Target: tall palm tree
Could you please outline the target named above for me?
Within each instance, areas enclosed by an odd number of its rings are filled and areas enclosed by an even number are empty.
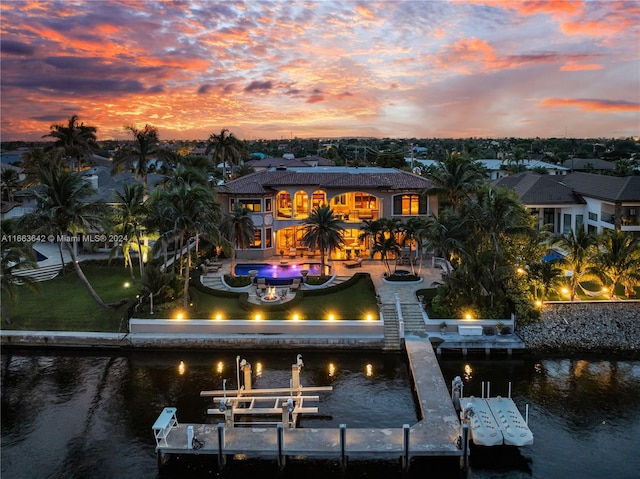
[[[598,252],[596,253],[594,270],[604,284],[609,284],[609,299],[613,298],[616,285],[620,284],[624,285],[626,297],[633,287],[640,282],[640,238],[619,230],[604,231],[598,238]]]
[[[97,148],[96,141],[96,136],[97,128],[92,126],[85,126],[84,123],[78,123],[79,115],[72,115],[69,119],[66,125],[62,124],[55,124],[51,125],[49,133],[43,136],[43,138],[50,137],[55,139],[54,146],[60,148],[69,161],[71,171],[75,171],[76,160],[80,172],[82,158],[86,156]]]
[[[538,291],[541,290],[540,298],[543,300],[548,296],[549,292],[553,291],[560,283],[563,277],[563,273],[562,269],[558,267],[555,261],[544,261],[532,263],[528,267],[528,275],[534,287],[534,299],[538,299]]]
[[[18,172],[14,169],[10,168],[7,168],[2,170],[0,174],[0,184],[2,201],[13,201],[14,197],[13,195],[15,191],[19,189],[20,185],[20,180]]]
[[[91,229],[101,231],[105,221],[104,204],[92,201],[92,196],[96,193],[93,187],[78,173],[63,170],[57,167],[39,167],[38,172],[39,186],[33,188],[27,192],[27,196],[37,203],[34,211],[20,218],[19,222],[23,230],[55,235],[61,238],[87,232]],[[74,243],[62,240],[71,257],[74,268],[80,280],[96,303],[105,309],[109,308],[95,291],[82,270],[75,251]]]
[[[322,205],[315,208],[312,212],[304,225],[304,232],[301,240],[302,244],[313,251],[317,249],[320,250],[321,260],[321,275],[325,276],[325,262],[326,254],[343,245],[344,241],[344,229],[340,224],[340,219],[335,215],[333,210],[328,205]]]
[[[148,182],[149,167],[152,160],[164,159],[166,162],[168,157],[165,150],[158,146],[159,140],[158,131],[156,127],[146,124],[141,130],[131,125],[125,127],[125,130],[133,136],[134,140],[134,144],[120,150],[114,157],[112,167],[112,175],[123,170],[134,170],[136,177],[142,179],[146,199],[149,193]]]
[[[236,250],[241,249],[248,248],[254,240],[255,227],[248,208],[236,207],[236,209],[226,214],[220,226],[220,231],[221,235],[232,248],[231,255],[231,276],[235,278],[235,264]]]
[[[215,197],[211,189],[198,184],[193,185],[183,182],[162,194],[161,200],[164,205],[164,211],[172,220],[174,234],[178,236],[180,245],[180,273],[184,272],[183,306],[187,306],[189,299],[188,291],[189,287],[191,263],[191,254],[190,249],[191,239],[218,219],[215,214],[219,209],[216,204]],[[184,268],[182,258],[186,242],[186,264]]]
[[[431,181],[433,186],[424,191],[424,195],[437,195],[443,197],[450,208],[458,212],[464,200],[472,196],[480,187],[486,179],[485,169],[478,163],[463,155],[453,153],[448,155],[446,159],[427,169],[427,176]]]
[[[568,281],[570,288],[570,301],[574,300],[579,283],[584,280],[596,278],[593,269],[595,257],[597,251],[596,247],[597,241],[596,237],[580,228],[576,234],[573,230],[570,230],[567,236],[561,235],[556,237],[553,241],[553,245],[559,247],[565,253],[564,262],[565,269],[569,272]]]
[[[226,167],[227,163],[231,166],[240,164],[242,156],[245,150],[244,143],[227,130],[229,129],[223,128],[219,135],[211,134],[205,151],[208,156],[211,152],[215,164],[222,162],[223,168],[223,180],[227,179]]]
[[[380,233],[375,240],[373,248],[374,253],[380,253],[386,272],[387,277],[392,275],[392,274],[389,262],[389,256],[391,255],[395,256],[399,255],[401,251],[401,247],[397,240],[396,234]]]
[[[123,232],[130,232],[133,236],[134,243],[137,249],[138,261],[140,277],[144,275],[144,256],[146,253],[141,239],[142,225],[144,218],[148,215],[148,210],[144,202],[144,189],[142,185],[137,183],[130,185],[123,185],[123,189],[115,194],[117,203],[115,209],[115,213],[118,219],[118,223],[123,228]]]

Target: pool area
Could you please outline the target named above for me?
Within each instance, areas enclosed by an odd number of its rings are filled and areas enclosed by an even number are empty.
[[[548,250],[546,255],[542,258],[543,262],[556,262],[560,261],[564,259],[564,255],[561,254],[561,253],[554,249],[549,249],[551,250]]]
[[[321,271],[321,263],[283,263],[279,264],[256,263],[248,264],[240,264],[236,265],[235,270],[236,275],[248,275],[250,271],[257,271],[256,278],[265,278],[267,284],[274,285],[285,285],[290,284],[293,279],[303,277],[302,271],[307,271],[309,275],[320,275]]]

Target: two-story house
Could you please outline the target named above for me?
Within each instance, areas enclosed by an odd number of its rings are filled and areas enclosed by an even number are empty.
[[[514,189],[522,201],[538,217],[538,225],[551,224],[555,233],[566,233],[584,228],[591,232],[601,232],[606,229],[619,229],[640,234],[640,176],[618,177],[577,172],[561,176],[543,175],[527,172],[498,179],[493,184]]]
[[[219,188],[218,193],[224,211],[231,211],[237,206],[250,209],[255,228],[255,238],[250,248],[236,252],[239,258],[252,259],[264,259],[278,255],[314,256],[317,252],[306,250],[300,241],[305,231],[304,224],[315,207],[328,204],[340,218],[344,229],[345,247],[333,255],[333,259],[342,259],[355,255],[369,255],[369,243],[358,240],[364,220],[376,220],[382,218],[399,218],[404,219],[438,213],[437,198],[422,195],[423,190],[431,186],[431,181],[414,174],[391,168],[369,167],[317,167],[296,168],[279,167],[266,169],[228,182]]]

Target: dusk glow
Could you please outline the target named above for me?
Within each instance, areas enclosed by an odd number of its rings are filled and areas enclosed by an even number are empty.
[[[117,1],[17,1],[1,3],[1,140],[40,140],[52,123],[62,123],[75,113],[84,124],[98,127],[98,140],[129,138],[123,126],[151,124],[159,129],[161,139],[205,139],[227,127],[240,139],[355,136],[396,137],[626,137],[640,134],[640,4],[635,1],[459,1],[311,2]]]

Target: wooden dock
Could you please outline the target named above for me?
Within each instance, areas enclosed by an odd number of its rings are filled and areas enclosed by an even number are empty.
[[[240,454],[250,457],[269,457],[277,459],[279,466],[284,468],[287,456],[323,457],[337,459],[346,467],[347,458],[357,458],[400,459],[404,470],[408,469],[412,457],[423,456],[463,456],[463,451],[460,445],[461,426],[432,346],[428,339],[406,339],[406,350],[422,419],[413,425],[406,424],[396,428],[349,428],[344,423],[338,428],[288,428],[279,423],[276,428],[260,426],[246,427],[227,427],[223,424],[187,424],[166,422],[171,425],[163,436],[167,442],[157,443],[156,450],[160,467],[166,454],[205,454],[217,456],[220,470],[224,467],[227,457]],[[194,436],[202,446],[196,450],[188,447],[188,426],[192,426]],[[205,394],[212,396],[220,391],[216,391]]]

